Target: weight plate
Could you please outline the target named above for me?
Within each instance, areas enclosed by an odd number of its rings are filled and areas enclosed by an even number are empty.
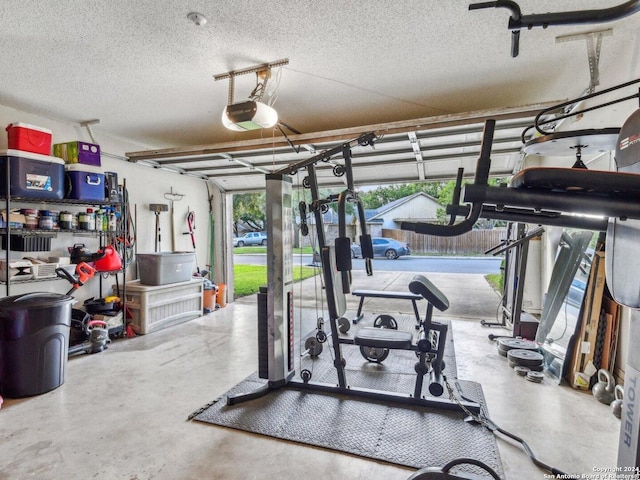
[[[536,383],[541,383],[544,377],[544,374],[540,372],[530,371],[532,372],[528,372],[525,378],[529,381]]]
[[[314,337],[310,337],[305,340],[305,348],[308,352],[311,357],[317,357],[322,352],[323,348],[322,344]]]
[[[351,323],[349,320],[343,317],[339,317],[337,321],[338,325],[338,329],[340,333],[346,333],[349,331]]]
[[[508,360],[508,364],[510,368],[515,368],[520,366],[528,369],[532,371],[538,371],[540,372],[544,370],[543,364],[533,365],[534,364],[526,365],[522,365],[518,363],[511,360]]]
[[[383,362],[387,357],[389,353],[389,349],[384,348],[380,348],[360,346],[360,351],[364,358],[370,362],[379,363]]]
[[[512,349],[507,352],[508,357],[512,358],[525,359],[533,359],[542,360],[544,356],[538,352],[530,350],[518,349]]]
[[[520,366],[515,366],[514,369],[517,375],[522,376],[526,376],[529,371],[530,373],[530,369],[528,367]]]
[[[392,316],[385,314],[381,314],[374,320],[373,325],[376,328],[387,328],[396,330],[398,329],[398,325],[396,321]]]
[[[517,365],[528,366],[537,366],[543,364],[544,358],[540,353],[530,350],[516,349],[512,349],[507,352],[507,356],[510,361]]]
[[[526,350],[532,350],[537,351],[539,348],[538,344],[535,342],[523,339],[513,338],[501,338],[497,340],[499,346],[505,350],[517,349]]]

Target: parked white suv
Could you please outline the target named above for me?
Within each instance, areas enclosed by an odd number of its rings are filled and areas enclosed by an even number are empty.
[[[265,232],[250,232],[241,237],[233,237],[233,247],[239,247],[251,245],[267,245],[267,236]]]

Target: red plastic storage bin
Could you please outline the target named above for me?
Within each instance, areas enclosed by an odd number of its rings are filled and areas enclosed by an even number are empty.
[[[8,148],[46,155],[50,155],[52,142],[52,134],[51,130],[23,123],[18,122],[10,124],[5,128],[8,133]]]

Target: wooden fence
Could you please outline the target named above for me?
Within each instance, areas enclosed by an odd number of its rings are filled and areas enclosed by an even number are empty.
[[[506,228],[501,228],[473,230],[463,235],[452,237],[439,237],[428,235],[417,234],[413,232],[396,229],[382,229],[382,233],[372,233],[372,236],[379,236],[396,239],[409,245],[413,254],[430,254],[437,255],[441,254],[454,255],[475,255],[482,254],[496,245],[506,237]],[[309,226],[309,236],[304,237],[297,235],[294,246],[315,246],[317,242],[314,224]],[[338,235],[338,225],[325,225],[325,235],[327,243],[333,245],[335,239]],[[346,225],[347,235],[354,241],[358,242],[359,232],[355,225]]]
[[[419,234],[409,231],[390,229],[382,229],[382,237],[394,238],[399,241],[407,243],[410,247],[413,254],[440,254],[463,255],[482,254],[498,244],[506,237],[506,229],[502,228],[496,228],[492,229],[483,229],[473,230],[465,234],[453,237],[441,237]]]

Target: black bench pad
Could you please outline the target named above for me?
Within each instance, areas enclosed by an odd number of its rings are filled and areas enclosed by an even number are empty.
[[[416,275],[410,283],[409,288],[412,293],[419,295],[426,300],[437,309],[444,312],[449,308],[449,303],[447,297],[431,282],[423,275]]]
[[[412,344],[413,334],[409,332],[383,328],[364,327],[359,330],[354,337],[354,345],[378,348],[399,349],[410,349]]]
[[[409,292],[392,291],[378,290],[355,290],[351,293],[355,296],[365,297],[388,298],[397,299],[418,300],[422,300],[423,297],[421,295]]]

